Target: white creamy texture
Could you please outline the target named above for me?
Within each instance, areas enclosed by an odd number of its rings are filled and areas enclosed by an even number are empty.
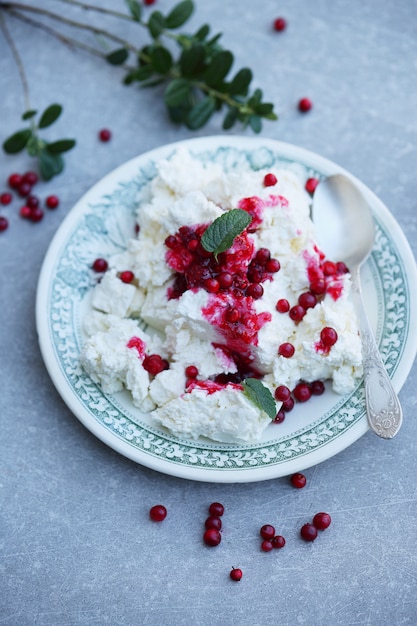
[[[335,391],[342,394],[351,391],[362,372],[361,346],[354,309],[349,299],[350,277],[347,273],[340,278],[343,294],[336,301],[328,292],[314,308],[309,309],[301,323],[295,324],[287,314],[278,313],[275,307],[278,299],[284,298],[295,305],[299,295],[309,289],[307,266],[309,259],[318,259],[314,238],[314,227],[309,216],[309,197],[298,177],[287,170],[240,171],[225,173],[218,164],[204,164],[181,149],[173,157],[160,163],[157,175],[143,195],[138,212],[139,234],[129,242],[126,251],[109,259],[110,269],[95,288],[92,299],[93,311],[86,317],[84,326],[87,337],[81,356],[81,363],[91,377],[107,393],[113,393],[125,387],[131,391],[134,404],[151,414],[156,421],[178,437],[195,438],[202,436],[221,441],[257,441],[270,422],[269,417],[232,384],[212,393],[203,388],[187,389],[185,370],[190,364],[198,368],[198,381],[212,380],[219,375],[237,372],[236,362],[216,344],[224,345],[225,340],[218,328],[212,325],[202,310],[212,302],[212,295],[202,288],[188,289],[177,299],[168,299],[167,290],[173,283],[174,273],[166,262],[166,237],[175,234],[181,226],[207,225],[227,210],[238,207],[242,199],[256,196],[267,204],[262,211],[262,222],[255,232],[249,234],[255,249],[268,248],[272,257],[279,260],[282,268],[263,284],[264,296],[252,302],[257,314],[268,313],[272,319],[261,327],[254,345],[250,346],[254,366],[264,374],[263,383],[273,392],[278,385],[285,385],[292,389],[300,381],[331,380]],[[146,355],[156,354],[169,361],[169,367],[154,376],[143,368],[144,355],[126,346],[133,336],[142,341]],[[338,340],[326,354],[317,349],[321,330],[328,325],[338,332]],[[283,342],[292,342],[296,352],[292,358],[278,357],[277,348]],[[124,270],[131,270],[136,277],[132,284],[124,284],[117,275]],[[265,187],[262,182],[266,173],[274,173],[279,181],[275,186]],[[146,333],[134,318],[139,315],[150,326]]]

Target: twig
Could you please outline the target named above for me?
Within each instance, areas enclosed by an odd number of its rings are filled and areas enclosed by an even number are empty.
[[[130,21],[134,21],[130,15],[102,7],[88,4],[77,0],[57,0],[59,1],[71,5],[79,7],[86,10],[94,11],[109,15]]]
[[[25,107],[28,111],[31,107],[30,102],[29,91],[29,87],[27,79],[22,60],[8,29],[4,17],[0,12],[0,27],[7,42],[10,48],[16,64],[22,84],[24,95]]]

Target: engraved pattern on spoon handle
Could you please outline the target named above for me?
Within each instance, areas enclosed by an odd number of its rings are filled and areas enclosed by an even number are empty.
[[[386,439],[393,438],[400,429],[402,422],[402,409],[383,362],[367,317],[361,291],[359,269],[352,277],[352,294],[354,298],[359,320],[362,346],[365,389],[368,421],[371,429],[379,436]]]

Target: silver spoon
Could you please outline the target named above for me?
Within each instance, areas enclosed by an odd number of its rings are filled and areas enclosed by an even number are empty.
[[[352,277],[352,297],[357,312],[362,344],[364,375],[367,415],[370,428],[380,437],[390,439],[396,435],[402,425],[402,409],[384,365],[368,320],[362,296],[360,280],[360,268],[371,252],[375,236],[374,220],[368,203],[361,191],[347,176],[337,174],[329,177],[320,183],[315,190],[312,213],[313,220],[316,225],[319,245],[328,258],[337,261],[343,261],[348,267]]]

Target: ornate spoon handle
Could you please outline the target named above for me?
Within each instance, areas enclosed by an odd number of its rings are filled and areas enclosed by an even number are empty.
[[[386,439],[393,438],[398,432],[402,423],[402,411],[400,403],[386,370],[376,343],[365,309],[361,291],[359,268],[352,273],[352,295],[354,299],[358,316],[362,345],[365,389],[368,422],[371,429],[379,436]]]

